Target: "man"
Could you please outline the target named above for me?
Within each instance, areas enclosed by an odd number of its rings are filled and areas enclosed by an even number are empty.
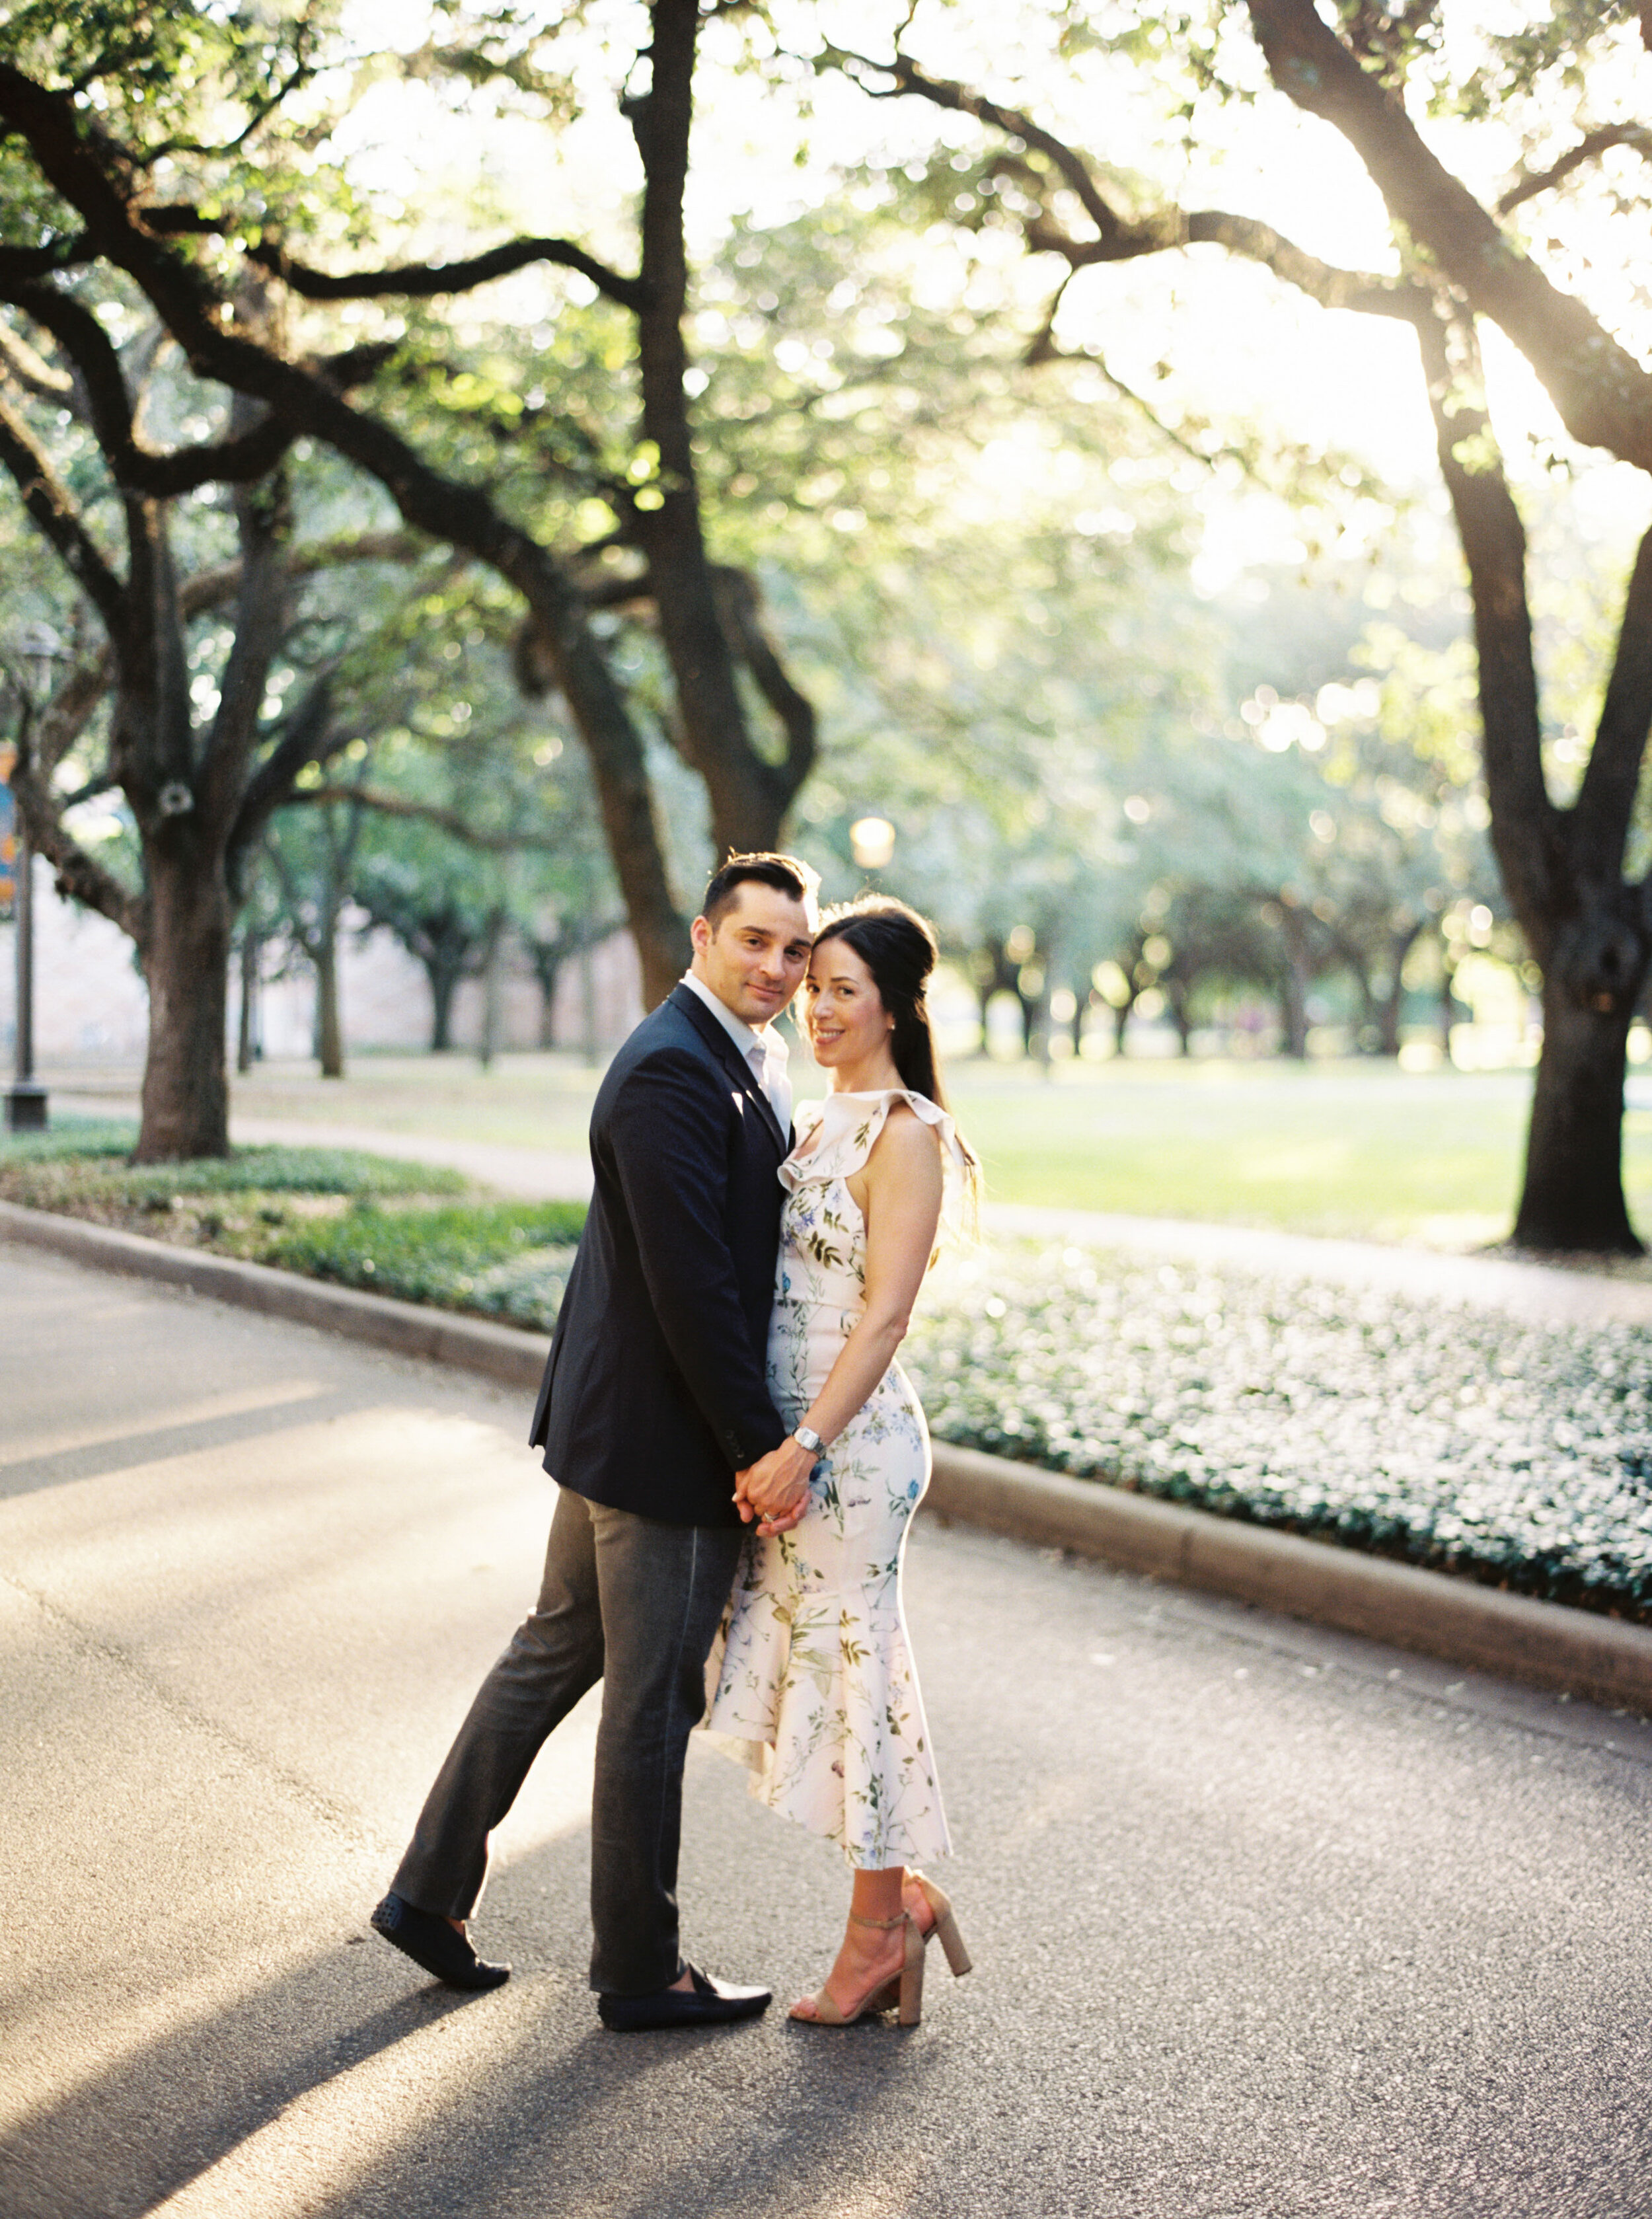
[[[464,1930],[484,1883],[488,1835],[506,1813],[544,1738],[593,1683],[604,1680],[592,1813],[593,1985],[604,2024],[620,2031],[753,2017],[771,2000],[766,1989],[728,1986],[683,1962],[674,1897],[687,1737],[705,1708],[704,1666],[731,1587],[743,1532],[734,1487],[787,1437],[767,1389],[764,1360],[783,1196],[776,1171],[791,1142],[785,1047],[769,1028],[800,985],[809,959],[817,876],[788,856],[733,856],[712,878],[693,928],[691,971],[622,1046],[597,1093],[590,1132],[595,1191],[557,1324],[530,1436],[559,1487],[539,1601],[484,1682],[432,1789],[374,1927],[430,1973],[461,1989],[497,1986],[510,1969],[477,1958]]]

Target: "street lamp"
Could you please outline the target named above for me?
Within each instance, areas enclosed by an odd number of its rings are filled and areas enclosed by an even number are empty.
[[[852,855],[856,867],[863,871],[875,873],[887,867],[893,857],[897,837],[895,826],[881,816],[866,816],[856,820],[849,828]]]
[[[31,850],[25,824],[13,799],[16,948],[15,1080],[6,1095],[6,1125],[13,1132],[43,1130],[47,1123],[47,1092],[34,1074],[34,949]],[[56,633],[45,624],[33,623],[23,627],[16,637],[16,655],[27,674],[28,683],[20,689],[16,762],[18,767],[28,763],[36,699],[49,694],[53,665],[65,652]]]

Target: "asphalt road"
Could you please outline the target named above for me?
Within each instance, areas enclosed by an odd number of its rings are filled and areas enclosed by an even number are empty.
[[[363,1924],[456,1718],[534,1587],[550,1503],[517,1397],[280,1324],[12,1249],[0,1251],[0,1844],[7,1905],[0,1962],[0,2210],[7,2219],[115,2219],[142,2213],[325,2219],[1629,2219],[1652,2212],[1648,1854],[1652,1728],[963,1532],[919,1527],[909,1577],[914,1634],[960,1853],[947,1873],[978,1969],[958,1984],[935,1962],[922,2028],[808,2031],[784,2020],[692,2036],[605,2036],[583,1981],[590,1712],[568,1723],[506,1829],[480,1937],[518,1968],[505,1991],[465,2002],[425,1983]],[[683,1886],[690,1949],[716,1968],[796,1993],[828,1964],[845,1889],[829,1851],[748,1803],[735,1768],[705,1750],[691,1763]]]

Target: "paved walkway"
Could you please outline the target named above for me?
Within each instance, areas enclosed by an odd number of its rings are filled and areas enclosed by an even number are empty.
[[[481,1937],[518,1967],[500,1994],[464,2002],[425,1985],[363,1926],[405,1828],[460,1713],[534,1585],[549,1505],[518,1397],[284,1325],[16,1249],[0,1251],[6,1419],[0,1434],[0,1868],[13,1877],[0,1942],[0,2207],[9,2219],[1583,2219],[1652,2213],[1647,1879],[1652,1728],[977,1535],[919,1526],[909,1573],[912,1624],[960,1852],[948,1869],[978,1969],[955,1985],[937,1964],[924,2027],[810,2033],[783,2019],[688,2037],[602,2036],[583,1983],[590,1707],[548,1751],[505,1830]],[[832,1855],[749,1803],[732,1766],[701,1750],[690,1767],[683,1887],[691,1947],[718,1967],[796,1992],[825,1968],[844,1890]]]
[[[401,1160],[444,1165],[499,1190],[503,1194],[531,1200],[587,1199],[593,1185],[588,1155],[385,1131],[369,1128],[314,1124],[237,1116],[232,1122],[232,1141],[238,1145],[327,1146],[364,1150]]]

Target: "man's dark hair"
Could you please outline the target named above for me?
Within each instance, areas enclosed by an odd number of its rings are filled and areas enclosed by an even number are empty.
[[[806,864],[785,854],[762,853],[731,854],[709,880],[699,911],[715,930],[734,902],[738,886],[748,880],[766,885],[806,905],[810,904],[819,886],[819,876]]]

